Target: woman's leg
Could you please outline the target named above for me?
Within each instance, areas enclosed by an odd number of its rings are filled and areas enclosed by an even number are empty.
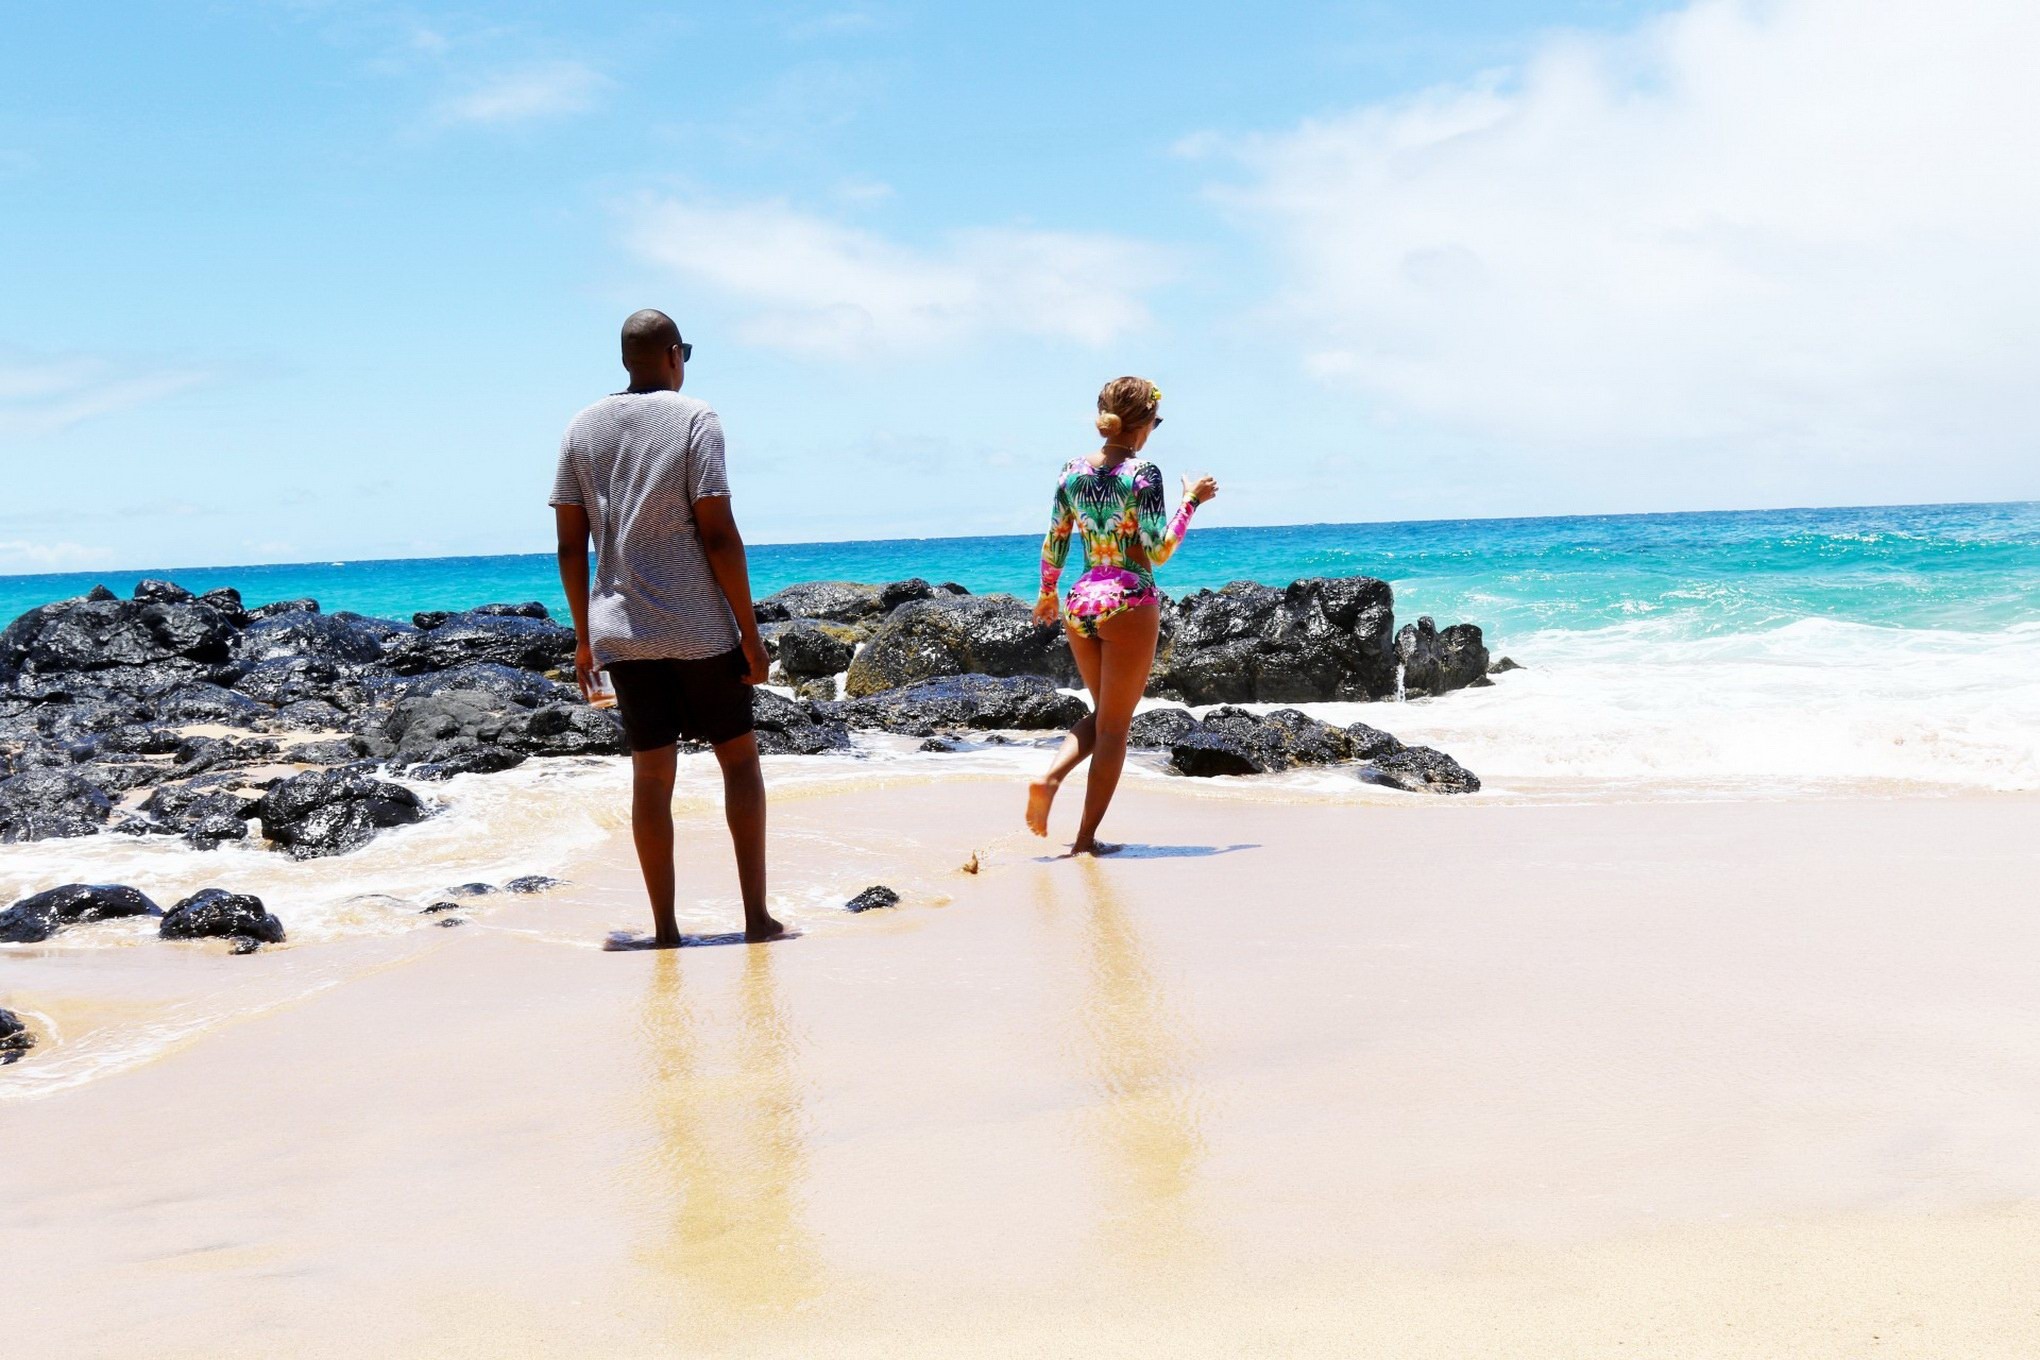
[[[1044,778],[1029,784],[1026,819],[1029,829],[1038,836],[1046,836],[1048,817],[1053,801],[1063,779],[1091,753],[1095,739],[1095,711],[1073,726]],[[1065,624],[1066,636],[1080,675],[1093,697],[1094,709],[1099,691],[1100,662],[1100,642]]]
[[[1155,655],[1159,628],[1159,606],[1143,605],[1104,619],[1099,626],[1100,657],[1098,682],[1093,688],[1095,733],[1082,818],[1072,854],[1108,853],[1117,847],[1105,847],[1096,842],[1095,833],[1111,801],[1124,764],[1129,728],[1135,709],[1146,688]]]

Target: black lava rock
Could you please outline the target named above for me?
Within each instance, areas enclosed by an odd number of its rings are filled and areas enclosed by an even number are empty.
[[[1300,579],[1281,592],[1255,583],[1235,582],[1218,591],[1198,591],[1168,609],[1149,692],[1173,694],[1191,703],[1287,702],[1383,698],[1394,693],[1393,592],[1386,582],[1366,577]]]
[[[1457,624],[1439,632],[1430,616],[1424,616],[1397,632],[1394,650],[1403,671],[1403,688],[1406,696],[1437,695],[1484,681],[1490,657],[1483,643],[1481,630],[1473,624]]]
[[[884,588],[865,584],[837,581],[819,581],[792,585],[773,594],[754,606],[761,621],[775,621],[793,618],[821,619],[841,623],[857,623],[885,613]]]
[[[268,790],[253,806],[266,837],[298,859],[336,855],[360,848],[380,830],[421,821],[428,813],[418,796],[407,788],[373,778],[357,769],[308,771],[285,780]]]
[[[845,693],[854,699],[926,680],[970,674],[1005,677],[1042,676],[1074,685],[1078,676],[1060,627],[1034,623],[1030,607],[1009,595],[973,597],[944,596],[908,602],[890,612],[849,666],[845,681]]]
[[[320,603],[315,599],[304,597],[272,602],[246,611],[250,623],[298,613],[320,614]]]
[[[0,781],[0,843],[91,835],[105,825],[111,812],[111,802],[104,791],[82,775],[67,769],[31,769]]]
[[[348,614],[326,615],[309,611],[289,611],[257,618],[235,639],[235,658],[248,664],[285,659],[314,659],[338,668],[356,667],[382,661],[396,625]],[[304,697],[325,697],[317,693]]]
[[[790,682],[797,683],[836,675],[849,667],[854,649],[850,644],[812,625],[797,624],[779,631],[777,638],[777,656],[781,669]]]
[[[862,891],[845,904],[845,910],[854,913],[861,913],[869,910],[896,907],[901,899],[897,892],[883,885],[875,885]]]
[[[0,942],[31,943],[46,939],[64,926],[115,918],[162,915],[161,911],[152,900],[134,888],[121,885],[66,884],[22,899],[0,914]]]
[[[1167,749],[1199,726],[1196,718],[1182,708],[1157,707],[1135,715],[1129,727],[1128,746],[1134,749]]]
[[[231,792],[220,783],[194,781],[163,785],[153,790],[140,806],[142,812],[156,822],[182,834],[204,822],[213,822],[221,818],[230,818],[244,822],[254,813],[255,802]],[[215,835],[215,839],[241,837]]]
[[[517,894],[536,894],[563,885],[562,880],[543,875],[525,875],[510,880],[504,885],[507,891]]]
[[[574,632],[543,619],[485,614],[472,611],[450,617],[431,629],[412,632],[393,642],[386,661],[395,674],[411,675],[477,663],[492,663],[540,672],[563,669],[573,664]]]
[[[1181,773],[1197,777],[1258,774],[1267,772],[1267,768],[1257,748],[1233,735],[1216,731],[1194,730],[1184,734],[1171,746],[1171,763]]]
[[[417,762],[404,767],[401,772],[414,779],[440,781],[464,774],[484,774],[497,773],[523,764],[527,758],[524,754],[499,746],[485,745],[471,738],[462,737],[437,743],[422,753]]]
[[[285,938],[284,928],[276,916],[267,912],[260,898],[250,895],[233,893],[219,888],[206,888],[180,901],[164,916],[159,929],[160,937],[168,939],[190,939],[216,937],[244,939],[260,943],[282,943]]]
[[[0,1009],[0,1067],[20,1060],[36,1043],[36,1036],[20,1018],[17,1014],[10,1010]]]
[[[505,730],[498,740],[506,748],[529,755],[548,756],[603,754],[622,755],[630,751],[619,714],[614,709],[597,709],[580,702],[547,704]]]
[[[818,754],[825,751],[848,749],[851,743],[846,726],[838,719],[818,716],[817,710],[825,707],[787,699],[767,689],[754,687],[751,696],[754,730],[760,751],[766,754]]]
[[[224,842],[245,840],[249,834],[247,822],[242,817],[214,813],[187,824],[182,837],[192,848],[202,851],[215,850]]]
[[[1373,759],[1362,773],[1362,778],[1412,792],[1459,794],[1479,792],[1481,781],[1450,756],[1426,746],[1405,746],[1398,750]]]
[[[136,584],[131,597],[138,601],[172,603],[181,603],[195,598],[192,592],[172,582],[156,579],[143,579]]]
[[[1050,679],[1029,675],[1002,677],[968,674],[928,680],[838,703],[813,705],[819,715],[834,717],[853,727],[868,727],[905,735],[930,737],[939,729],[1040,729],[1069,727],[1090,711],[1083,699],[1061,692]]]

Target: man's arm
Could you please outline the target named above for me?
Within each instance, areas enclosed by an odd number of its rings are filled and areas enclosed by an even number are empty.
[[[584,698],[588,696],[595,668],[588,622],[590,580],[589,553],[589,522],[585,508],[578,504],[555,505],[558,569],[568,603],[576,636],[576,673]]]
[[[740,635],[741,645],[748,664],[747,682],[754,685],[765,683],[770,663],[759,634],[752,601],[744,543],[736,524],[729,496],[707,496],[692,502],[696,530],[708,564],[736,620]]]

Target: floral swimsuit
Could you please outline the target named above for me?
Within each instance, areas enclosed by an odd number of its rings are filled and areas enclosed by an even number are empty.
[[[1055,600],[1073,529],[1081,532],[1088,566],[1070,590],[1062,616],[1071,630],[1095,639],[1101,621],[1129,609],[1161,602],[1151,569],[1167,561],[1183,539],[1198,502],[1187,497],[1174,516],[1164,524],[1164,500],[1160,470],[1150,461],[1130,457],[1102,470],[1082,456],[1064,467],[1056,490],[1052,522],[1041,549],[1041,599]]]

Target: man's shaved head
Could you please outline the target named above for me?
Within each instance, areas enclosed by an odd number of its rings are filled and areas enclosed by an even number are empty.
[[[654,309],[645,309],[633,313],[623,324],[621,336],[622,362],[634,379],[649,379],[658,376],[672,348],[681,343],[681,335],[675,322],[664,313]]]

